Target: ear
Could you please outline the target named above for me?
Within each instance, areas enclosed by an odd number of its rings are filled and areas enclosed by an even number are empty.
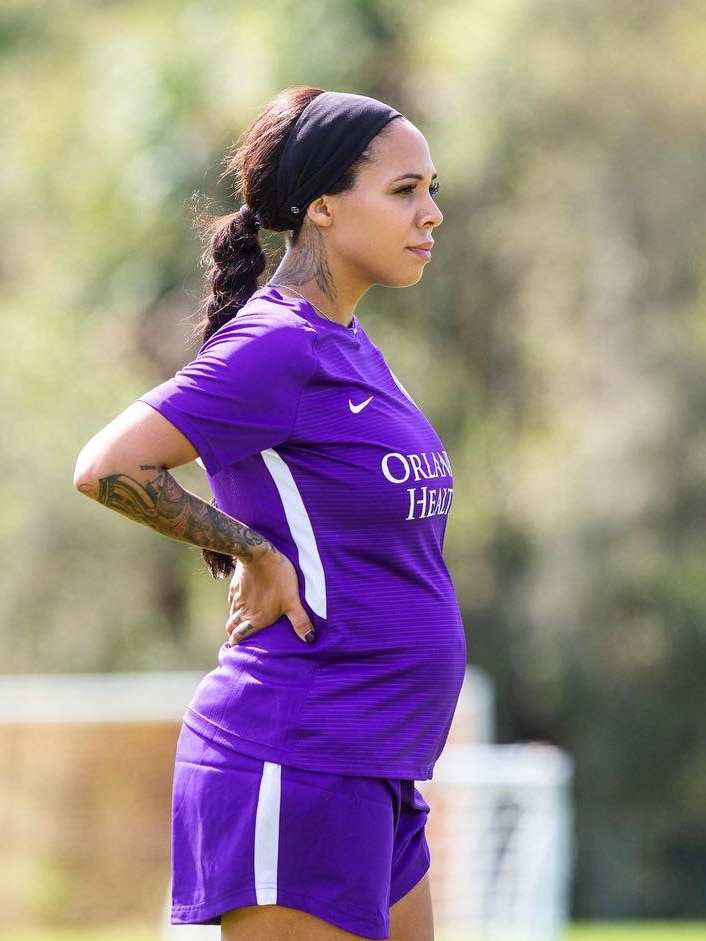
[[[325,228],[329,227],[333,221],[333,216],[330,196],[322,195],[309,204],[307,211],[308,218],[316,225]]]

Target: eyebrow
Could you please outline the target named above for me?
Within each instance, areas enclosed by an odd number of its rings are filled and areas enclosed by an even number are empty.
[[[409,172],[411,173],[406,173],[392,180],[392,184],[406,179],[414,179],[422,182],[425,178],[423,174],[415,173]],[[430,179],[434,180],[437,179],[438,175],[435,171]]]

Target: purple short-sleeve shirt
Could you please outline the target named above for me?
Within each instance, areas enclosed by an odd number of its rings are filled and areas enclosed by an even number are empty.
[[[428,779],[445,741],[462,682],[465,665],[465,640],[458,604],[442,554],[444,531],[454,492],[450,461],[435,431],[392,374],[380,352],[355,320],[351,328],[321,319],[307,302],[282,297],[275,289],[259,290],[235,319],[220,329],[180,373],[141,398],[181,430],[199,452],[219,507],[266,537],[292,561],[298,574],[302,598],[318,633],[315,645],[303,644],[284,617],[235,647],[222,646],[218,665],[200,684],[184,719],[194,730],[253,757],[291,766],[336,773],[411,779]]]

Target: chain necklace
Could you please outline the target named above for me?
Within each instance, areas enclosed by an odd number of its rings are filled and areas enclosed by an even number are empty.
[[[319,316],[333,323],[341,324],[336,320],[321,310],[310,300],[303,295],[292,286],[285,284],[276,285],[275,283],[270,285],[274,287],[283,287],[292,292],[311,306]]]

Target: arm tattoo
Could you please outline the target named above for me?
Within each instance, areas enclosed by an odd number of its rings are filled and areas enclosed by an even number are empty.
[[[248,561],[252,559],[252,548],[257,546],[270,547],[271,551],[276,551],[262,536],[203,500],[183,489],[164,467],[153,465],[141,465],[140,471],[155,473],[150,477],[140,481],[124,473],[111,475],[100,479],[97,500],[104,505],[163,534],[183,542]]]
[[[313,231],[303,232],[292,254],[291,261],[284,264],[270,281],[273,286],[290,284],[297,288],[314,281],[320,290],[335,303],[337,295],[327,257],[323,237],[315,228]]]

